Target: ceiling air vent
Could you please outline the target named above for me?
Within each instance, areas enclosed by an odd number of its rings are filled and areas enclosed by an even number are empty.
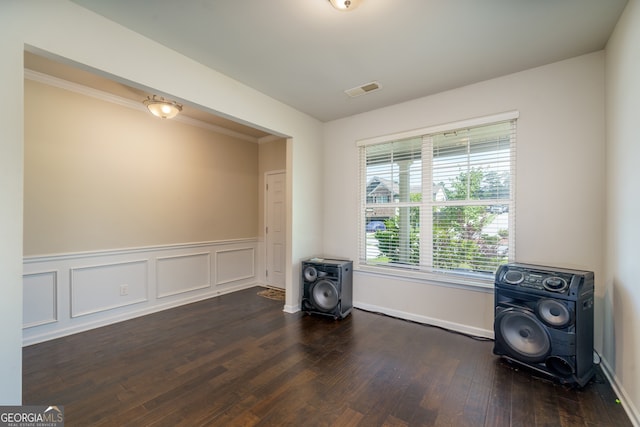
[[[368,93],[375,91],[380,89],[381,87],[379,83],[374,81],[374,82],[367,83],[344,91],[349,97],[356,97]]]

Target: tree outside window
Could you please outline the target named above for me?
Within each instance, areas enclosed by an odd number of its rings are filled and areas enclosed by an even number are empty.
[[[363,147],[361,153],[366,167],[363,174],[367,194],[363,219],[364,224],[373,221],[383,222],[385,226],[366,233],[361,264],[452,274],[469,273],[489,275],[494,273],[498,265],[507,262],[513,253],[513,239],[509,232],[514,222],[513,186],[515,139],[515,119],[497,123],[410,138]]]

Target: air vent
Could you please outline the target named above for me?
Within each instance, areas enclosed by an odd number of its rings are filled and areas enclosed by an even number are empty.
[[[361,95],[375,91],[380,89],[381,87],[379,83],[374,81],[374,82],[367,83],[347,90],[345,92],[348,96],[352,97],[356,97]]]

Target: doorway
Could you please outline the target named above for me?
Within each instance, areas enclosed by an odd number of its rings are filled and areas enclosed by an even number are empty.
[[[266,264],[265,280],[267,285],[285,290],[286,251],[286,173],[282,171],[266,173],[265,184],[265,244],[266,252],[265,256]]]

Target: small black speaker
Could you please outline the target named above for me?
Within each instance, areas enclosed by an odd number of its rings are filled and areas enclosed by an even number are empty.
[[[592,272],[515,263],[501,266],[496,273],[495,283],[494,354],[533,369],[563,384],[576,384],[582,388],[596,372],[593,361],[594,331],[594,276]]]
[[[352,310],[352,261],[320,258],[312,258],[302,262],[302,311],[311,314],[318,314],[332,317],[336,319],[341,319],[347,316]]]

